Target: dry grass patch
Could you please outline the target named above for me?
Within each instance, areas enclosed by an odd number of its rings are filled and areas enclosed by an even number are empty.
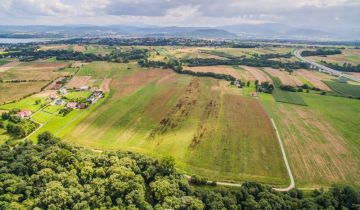
[[[265,73],[255,67],[243,66],[239,66],[249,72],[253,77],[255,79],[252,81],[258,80],[260,83],[263,82],[267,81],[272,82],[271,78]]]
[[[295,178],[301,180],[302,184],[319,183],[327,183],[344,182],[349,181],[349,176],[356,180],[360,180],[360,174],[356,172],[359,167],[357,162],[354,160],[346,142],[332,126],[324,120],[317,114],[305,107],[293,106],[278,104],[277,113],[280,117],[276,120],[279,125],[281,134],[283,138],[293,171]]]
[[[47,84],[46,80],[45,82],[34,82],[14,83],[0,83],[0,103],[9,102],[20,99],[21,98],[30,94],[32,94],[40,91],[42,87],[43,87]]]
[[[70,89],[75,88],[79,88],[83,86],[86,86],[89,82],[91,78],[91,76],[74,76],[65,86],[65,87]]]
[[[0,66],[0,72],[4,72],[20,64],[21,63],[17,61],[13,61],[11,62],[10,62],[6,64]]]
[[[296,70],[296,74],[297,74],[303,77],[313,85],[316,87],[326,91],[331,91],[331,89],[324,83],[322,81],[321,77],[319,77],[317,73],[316,75],[315,72],[303,69],[299,69],[301,70]]]
[[[298,86],[302,86],[303,84],[296,76],[292,75],[285,71],[281,71],[278,69],[269,68],[265,68],[263,69],[272,75],[272,76],[277,77],[280,79],[282,84],[285,85]]]

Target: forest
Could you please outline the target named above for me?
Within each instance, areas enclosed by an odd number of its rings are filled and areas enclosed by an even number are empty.
[[[337,185],[327,190],[316,190],[306,194],[300,190],[294,189],[287,192],[278,192],[273,190],[268,186],[252,182],[245,182],[240,188],[229,188],[215,187],[216,183],[211,183],[209,187],[198,186],[205,184],[204,179],[197,177],[190,185],[187,179],[176,171],[174,159],[168,156],[158,160],[134,153],[122,151],[104,152],[95,152],[72,146],[62,142],[47,132],[39,135],[37,144],[27,141],[14,145],[1,144],[0,151],[0,209],[125,209],[279,209],[349,209],[354,210],[360,208],[360,191],[350,186]]]

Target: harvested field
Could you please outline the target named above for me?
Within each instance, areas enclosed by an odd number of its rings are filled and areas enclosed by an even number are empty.
[[[267,81],[272,83],[272,81],[270,77],[265,73],[255,67],[243,66],[239,66],[249,72],[253,75],[254,79],[254,80],[258,80],[259,82],[259,83]]]
[[[64,67],[68,64],[67,63],[61,62],[52,62],[43,61],[39,62],[20,63],[16,64],[17,65],[11,68],[11,69],[4,72],[0,72],[0,77],[4,80],[52,80],[59,76],[63,74],[67,74],[68,73],[55,72],[60,68]]]
[[[4,72],[20,64],[21,63],[17,61],[13,61],[11,62],[10,62],[0,66],[0,73],[3,72]]]
[[[298,86],[302,86],[303,84],[296,76],[292,75],[285,71],[281,71],[278,69],[269,68],[265,68],[263,69],[272,75],[272,76],[277,77],[278,77],[283,85]]]
[[[101,84],[100,89],[104,92],[108,92],[110,91],[110,87],[111,79],[104,79]]]
[[[14,83],[0,83],[0,103],[8,102],[20,99],[21,98],[30,94],[35,93],[41,90],[41,88],[45,86],[47,83],[46,81],[44,82],[34,82]]]
[[[73,68],[80,68],[89,63],[85,63],[80,61],[76,61],[72,63],[71,66]]]
[[[71,89],[75,88],[79,88],[83,86],[86,86],[89,82],[91,78],[91,76],[75,76],[64,86],[67,88]]]
[[[58,83],[61,82],[64,78],[65,77],[60,77],[58,78],[51,83],[51,84],[46,87],[46,90],[56,90],[60,89],[62,85]]]
[[[211,72],[217,74],[221,74],[230,75],[238,79],[241,79],[242,77],[240,73],[233,68],[229,66],[201,66],[199,67],[186,67],[183,69],[189,70],[195,72],[200,72],[204,73]]]
[[[263,99],[265,106],[276,122],[285,145],[286,150],[295,179],[295,181],[298,187],[309,187],[328,186],[334,183],[346,183],[360,185],[360,175],[358,172],[360,168],[359,150],[360,146],[358,140],[360,137],[357,131],[360,122],[359,107],[356,100],[329,96],[324,96],[320,97],[314,94],[305,94],[301,94],[309,105],[308,107],[296,106],[275,103],[274,101]],[[352,116],[351,121],[347,116]],[[343,110],[343,112],[338,112],[338,110]]]
[[[32,96],[34,97],[38,97],[42,98],[44,97],[48,97],[52,94],[56,94],[57,92],[57,90],[46,90],[42,91]]]
[[[77,52],[83,52],[87,49],[83,46],[79,45],[75,45],[73,48],[74,51]]]
[[[296,74],[297,74],[303,77],[310,82],[313,86],[322,89],[320,90],[331,91],[331,90],[322,80],[318,75],[313,73],[315,72],[303,69],[299,69],[301,70],[296,70]]]

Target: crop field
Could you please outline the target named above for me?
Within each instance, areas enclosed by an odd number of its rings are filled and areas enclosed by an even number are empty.
[[[89,82],[91,78],[91,76],[74,76],[65,86],[65,87],[70,89],[75,88],[80,88],[80,87],[88,85]]]
[[[306,106],[307,105],[303,99],[298,93],[294,92],[284,91],[278,88],[275,88],[272,94],[276,101],[279,102],[293,104]]]
[[[338,97],[326,96],[320,96],[317,94],[311,94],[302,93],[301,95],[309,106],[294,106],[290,104],[276,103],[274,99],[269,95],[261,95],[262,102],[271,116],[276,122],[285,145],[286,150],[295,179],[297,187],[310,187],[329,186],[334,183],[346,183],[360,185],[360,175],[358,172],[360,169],[360,143],[359,145],[360,133],[358,132],[360,121],[360,107],[357,100]]]
[[[3,63],[0,65],[0,76],[2,71],[3,72],[4,72],[14,67],[19,64],[20,64],[20,62],[14,61],[8,61],[10,62],[2,60],[1,62]],[[1,75],[0,77],[2,77]]]
[[[100,64],[111,75],[110,90],[106,97],[93,106],[85,110],[74,110],[64,117],[58,115],[56,111],[43,110],[34,115],[33,119],[45,125],[29,138],[36,141],[36,135],[48,129],[69,143],[97,149],[115,150],[119,149],[140,152],[156,157],[170,155],[175,157],[177,165],[181,170],[189,174],[196,173],[215,180],[223,180],[238,181],[253,180],[280,186],[288,185],[288,178],[274,130],[270,121],[258,100],[241,96],[242,92],[229,86],[227,82],[208,78],[199,78],[177,74],[172,71],[156,69],[141,69],[133,64],[117,64],[100,62],[89,65],[89,68],[97,68]],[[87,72],[95,72],[98,70],[90,69]],[[257,129],[261,125],[262,129]]]
[[[303,84],[296,76],[292,75],[291,76],[288,72],[279,70],[279,69],[268,68],[264,68],[264,70],[274,77],[275,77],[279,78],[282,84],[285,85],[298,86],[302,86]]]
[[[319,74],[321,74],[321,73],[308,70],[302,69],[295,71],[295,74],[306,79],[311,85],[309,86],[313,86],[322,89],[320,90],[331,91],[330,87],[323,82],[323,77],[320,77]]]
[[[49,82],[43,81],[39,81],[41,82],[33,82],[13,83],[0,83],[0,104],[5,102],[9,102],[20,99],[21,98],[30,94],[32,94],[40,91],[42,87],[43,87]]]
[[[242,77],[241,72],[238,71],[230,66],[201,66],[199,67],[184,67],[185,70],[189,70],[195,72],[203,72],[201,73],[211,72],[217,74],[223,74],[230,75],[238,79],[242,79]]]
[[[324,81],[329,87],[337,93],[341,95],[348,96],[356,97],[356,98],[360,97],[360,86],[358,85],[349,84],[345,83],[341,83],[336,81]]]
[[[68,64],[64,62],[56,62],[40,61],[36,61],[38,62],[18,63],[10,63],[7,65],[14,65],[16,66],[12,66],[4,71],[0,72],[0,77],[4,80],[52,80],[59,76],[63,74],[64,73],[56,72],[59,68],[65,67]]]
[[[246,70],[247,71],[253,76],[253,80],[249,80],[252,81],[258,80],[259,82],[260,83],[265,82],[267,81],[271,83],[272,81],[272,79],[265,73],[259,69],[255,67],[245,66],[240,66],[241,68]]]

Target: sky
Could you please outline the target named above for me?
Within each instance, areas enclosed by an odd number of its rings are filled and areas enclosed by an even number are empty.
[[[185,26],[220,26],[224,25],[274,23],[284,24],[294,26],[301,26],[321,28],[360,28],[360,0],[0,0],[0,25],[60,25],[69,24],[114,25],[119,24],[136,25]]]

